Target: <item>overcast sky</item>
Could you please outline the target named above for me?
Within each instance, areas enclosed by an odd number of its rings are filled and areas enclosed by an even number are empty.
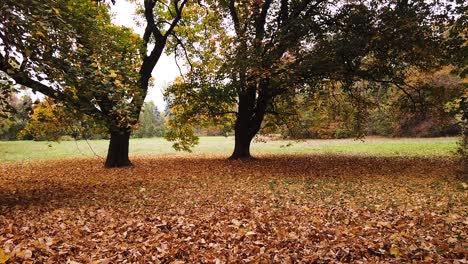
[[[153,71],[153,76],[155,79],[155,86],[149,88],[148,94],[145,101],[154,101],[160,111],[164,109],[165,105],[163,98],[163,89],[166,84],[171,82],[179,75],[179,71],[176,64],[175,65],[174,57],[163,54]],[[121,1],[116,1],[115,5],[111,5],[111,12],[114,14],[113,21],[116,24],[133,28],[138,33],[142,36],[144,29],[137,26],[134,20],[135,5],[126,1]]]

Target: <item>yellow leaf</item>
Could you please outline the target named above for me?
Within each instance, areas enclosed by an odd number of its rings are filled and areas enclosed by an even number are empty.
[[[17,251],[16,256],[23,259],[30,259],[32,256],[32,251],[30,250],[25,250],[23,251],[18,252]]]
[[[390,230],[391,226],[390,222],[383,221],[379,221],[378,223],[377,221],[377,225],[381,227],[389,228]]]
[[[115,85],[120,87],[121,85],[122,87],[122,83],[118,80],[115,80],[114,83]]]
[[[52,9],[55,13],[58,17],[60,14],[60,10],[56,8],[52,8]]]
[[[393,245],[393,243],[389,251],[391,255],[396,256],[394,257],[398,257],[400,254],[399,250],[396,245]]]
[[[114,70],[110,70],[110,72],[109,76],[112,78],[118,77],[117,76],[117,75]]]
[[[10,257],[8,254],[7,255],[1,247],[0,249],[0,264],[3,264],[7,262]]]
[[[43,34],[41,31],[37,31],[36,34],[36,35],[41,37],[44,38],[45,38],[44,32]]]

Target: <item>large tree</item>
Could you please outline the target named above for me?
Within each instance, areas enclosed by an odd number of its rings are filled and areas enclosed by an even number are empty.
[[[151,74],[165,47],[168,39],[175,37],[174,30],[181,19],[187,0],[161,1],[145,0],[143,13],[147,23],[143,39],[128,29],[111,25],[107,6],[100,1],[86,0],[50,0],[44,1],[9,0],[2,2],[0,12],[0,70],[4,72],[17,83],[30,88],[34,91],[39,92],[81,114],[86,114],[105,124],[111,136],[107,158],[105,163],[106,167],[123,167],[132,165],[128,157],[131,128],[137,122],[150,82]]]
[[[115,156],[115,152],[128,150],[128,146],[120,144],[119,139],[130,133],[131,126],[136,122],[133,114],[138,110],[131,102],[142,98],[138,85],[139,76],[136,69],[140,66],[145,49],[139,37],[129,29],[112,25],[107,7],[90,0],[78,0],[18,1],[4,1],[0,14],[0,38],[0,69],[18,84],[28,87],[69,108],[73,112],[90,116],[107,127],[111,136],[109,153],[106,162],[107,167],[124,166],[131,164],[127,157]],[[115,149],[114,145],[119,145],[119,149]]]
[[[139,96],[132,99],[130,103],[134,110],[131,115],[136,123],[143,107],[145,97],[146,97],[153,71],[165,49],[168,42],[172,41],[177,43],[176,48],[180,42],[175,32],[183,17],[183,13],[189,0],[144,0],[143,3],[142,13],[146,23],[145,31],[143,37],[144,46],[148,50],[143,54],[143,59],[138,71],[138,86]],[[116,164],[110,164],[106,162],[106,167],[122,166],[126,166],[131,164],[128,158],[128,151],[130,132],[129,130],[127,133],[115,135],[115,144],[110,143],[108,154],[108,161],[110,155],[113,160],[117,160]]]
[[[168,135],[171,140],[177,140],[177,145],[188,149],[195,138],[191,134],[190,125],[210,120],[225,123],[234,120],[235,146],[231,158],[236,159],[250,158],[250,143],[261,127],[266,114],[278,115],[278,104],[289,105],[294,94],[318,89],[331,84],[353,96],[363,87],[369,88],[381,84],[391,84],[405,92],[404,75],[409,68],[433,69],[441,65],[446,54],[446,34],[453,21],[450,12],[452,3],[445,6],[436,1],[408,1],[382,0],[376,1],[272,0],[245,1],[241,0],[210,1],[211,20],[201,28],[186,32],[185,37],[196,44],[191,50],[191,71],[182,79],[174,83],[167,91],[167,96],[171,98],[173,117],[170,123],[173,129]],[[228,114],[231,118],[220,118]]]

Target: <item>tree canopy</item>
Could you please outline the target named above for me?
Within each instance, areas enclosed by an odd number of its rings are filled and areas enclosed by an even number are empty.
[[[461,44],[446,35],[454,29],[457,16],[456,3],[440,3],[436,1],[338,1],[314,0],[291,1],[285,0],[245,1],[209,1],[207,18],[202,27],[194,27],[181,33],[192,46],[186,49],[191,70],[185,77],[175,82],[167,91],[167,97],[171,98],[173,115],[170,123],[173,130],[168,134],[168,138],[176,141],[176,146],[182,149],[190,148],[196,141],[191,127],[202,124],[207,120],[233,126],[236,136],[236,144],[232,158],[250,158],[249,146],[252,139],[258,132],[266,115],[282,116],[294,107],[294,95],[298,93],[309,93],[330,85],[348,94],[358,104],[365,103],[359,95],[362,89],[373,89],[382,85],[393,86],[407,95],[406,75],[409,69],[433,70],[449,62],[454,43]]]

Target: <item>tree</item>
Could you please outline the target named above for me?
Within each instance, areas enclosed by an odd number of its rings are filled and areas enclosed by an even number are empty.
[[[27,95],[20,96],[15,93],[11,93],[5,101],[5,105],[0,108],[0,113],[4,116],[0,120],[0,139],[9,140],[14,140],[18,138],[19,133],[26,125],[29,119],[29,113],[32,107],[32,102],[31,98]]]
[[[27,123],[23,126],[22,130],[18,131],[17,136],[19,138],[27,139],[55,141],[61,140],[65,135],[75,139],[86,138],[101,138],[108,134],[106,128],[94,122],[93,119],[88,116],[84,115],[79,116],[78,113],[74,113],[69,111],[70,110],[62,105],[57,103],[50,99],[46,98],[46,99],[34,105],[32,112],[29,116]]]
[[[453,112],[447,111],[447,104],[462,97],[466,81],[449,74],[452,68],[446,67],[438,72],[430,73],[417,72],[413,71],[406,81],[410,87],[407,90],[410,96],[400,93],[396,93],[391,100],[391,111],[396,121],[396,126],[395,136],[438,136],[457,135],[460,131],[460,127],[457,123]]]
[[[171,140],[176,140],[179,145],[190,147],[194,141],[193,132],[189,127],[207,119],[224,122],[229,121],[219,116],[229,115],[234,119],[235,145],[231,158],[236,159],[250,158],[250,143],[254,136],[258,133],[266,114],[281,115],[275,102],[281,102],[282,106],[294,107],[292,98],[298,93],[305,93],[319,89],[325,85],[333,85],[360,103],[359,92],[364,86],[368,89],[383,84],[391,84],[405,92],[404,76],[409,68],[429,69],[437,67],[444,62],[446,45],[444,35],[453,23],[449,14],[450,10],[447,6],[439,5],[437,1],[400,1],[386,0],[376,1],[276,0],[252,1],[226,0],[210,2],[211,19],[197,32],[190,31],[184,36],[195,44],[191,56],[193,69],[183,79],[176,82],[167,90],[167,96],[172,98],[174,132],[169,133]],[[209,36],[200,38],[204,34]]]
[[[362,131],[358,131],[355,120],[359,117],[360,112],[358,108],[359,104],[353,104],[353,98],[332,86],[324,86],[319,90],[306,94],[299,94],[294,97],[296,107],[294,115],[290,118],[280,123],[271,116],[267,117],[262,132],[268,127],[272,133],[279,132],[284,136],[295,138],[329,138],[352,137],[358,136],[362,133],[366,135],[397,136],[422,136],[426,137],[449,136],[457,135],[460,131],[460,127],[456,120],[454,111],[447,109],[454,107],[447,105],[461,98],[466,82],[450,73],[454,67],[445,67],[435,72],[423,72],[410,70],[405,78],[406,88],[408,95],[392,85],[383,84],[373,89],[360,88],[359,98],[365,100],[364,109],[365,114],[362,126]],[[273,125],[281,124],[278,129]]]
[[[138,71],[138,96],[133,97],[130,103],[133,109],[132,114],[133,120],[132,124],[133,126],[140,115],[152,76],[152,72],[160,58],[165,48],[168,41],[176,41],[176,48],[180,42],[175,32],[182,18],[183,12],[189,0],[164,0],[160,1],[154,0],[144,0],[143,8],[141,11],[147,23],[143,38],[144,47],[149,49],[142,53],[143,58]],[[128,151],[130,131],[125,131],[127,132],[111,134],[111,141],[109,147],[108,156],[106,162],[106,167],[119,167],[131,165],[128,156]]]
[[[18,83],[40,92],[70,107],[104,122],[109,129],[111,136],[105,167],[123,167],[132,165],[128,157],[129,138],[132,126],[136,124],[146,96],[153,70],[166,46],[167,41],[175,42],[177,47],[180,43],[174,31],[180,22],[188,0],[159,1],[153,0],[145,0],[142,12],[147,23],[144,35],[142,40],[128,29],[110,25],[110,21],[106,6],[99,1],[85,0],[49,0],[43,4],[36,1],[14,1],[10,0],[4,3],[0,15],[1,23],[2,53],[0,59],[0,69],[5,72]]]
[[[109,167],[131,165],[127,157],[113,155],[116,144],[124,151],[129,146],[118,142],[120,138],[129,136],[131,126],[136,122],[135,117],[131,114],[137,111],[132,101],[140,100],[141,94],[138,88],[138,74],[136,70],[141,63],[141,57],[145,50],[139,37],[129,29],[112,25],[106,6],[87,0],[65,0],[51,1],[44,2],[32,1],[7,1],[2,3],[0,35],[1,39],[0,70],[4,71],[17,83],[30,88],[34,91],[40,92],[56,102],[82,114],[88,115],[108,128],[111,135],[110,152],[105,165]]]
[[[138,138],[160,137],[164,136],[165,128],[165,122],[163,114],[157,108],[153,101],[144,103],[142,112],[140,115],[138,128],[134,131],[134,136]]]

